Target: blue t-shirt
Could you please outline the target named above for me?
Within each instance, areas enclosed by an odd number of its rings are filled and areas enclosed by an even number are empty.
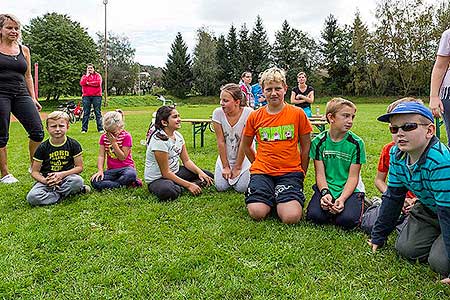
[[[418,161],[412,165],[408,165],[409,158],[408,154],[399,150],[397,146],[393,146],[390,152],[390,161],[388,182],[388,186],[397,188],[405,187],[414,193],[422,203],[436,213],[437,211],[437,206],[450,207],[450,150],[434,136]]]

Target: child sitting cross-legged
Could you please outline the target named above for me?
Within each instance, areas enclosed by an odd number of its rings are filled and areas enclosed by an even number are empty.
[[[155,131],[150,135],[147,147],[144,174],[146,183],[148,183],[148,189],[151,193],[155,194],[160,201],[174,200],[180,196],[185,188],[193,195],[199,195],[202,191],[202,187],[210,186],[213,182],[214,175],[210,172],[199,168],[189,157],[183,136],[177,131],[181,126],[180,113],[172,106],[162,106],[157,110],[155,122]],[[183,166],[179,164],[180,158]]]
[[[366,160],[364,143],[357,135],[350,131],[356,112],[356,107],[351,101],[340,98],[334,98],[326,104],[326,116],[331,128],[319,134],[313,139],[310,150],[310,156],[314,161],[316,183],[313,187],[314,193],[307,209],[307,219],[318,224],[332,223],[345,229],[353,229],[359,225],[363,211],[364,187],[360,174],[361,166]]]
[[[138,178],[131,152],[132,142],[132,137],[124,128],[123,114],[121,110],[106,112],[103,118],[103,127],[106,133],[102,134],[99,141],[100,147],[97,163],[98,170],[91,178],[91,185],[97,190],[109,189],[127,186],[131,186],[135,187],[142,186],[142,181]],[[104,171],[105,159],[108,170]]]
[[[46,120],[46,127],[49,134],[50,138],[39,145],[33,157],[33,161],[31,171],[31,176],[37,181],[30,191],[27,196],[27,201],[32,205],[46,205],[53,204],[70,195],[78,193],[85,193],[90,191],[90,187],[85,185],[83,180],[79,174],[83,171],[82,147],[76,140],[66,136],[67,131],[69,128],[69,116],[64,112],[60,111],[56,111],[49,114]]]

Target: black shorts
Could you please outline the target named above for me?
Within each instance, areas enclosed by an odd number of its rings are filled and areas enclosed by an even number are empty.
[[[298,201],[302,207],[304,206],[305,198],[303,191],[304,174],[301,172],[295,172],[277,176],[272,176],[264,174],[251,174],[249,186],[245,196],[245,200],[246,204],[255,203],[264,203],[271,207],[275,206],[279,203],[283,203],[291,201]]]

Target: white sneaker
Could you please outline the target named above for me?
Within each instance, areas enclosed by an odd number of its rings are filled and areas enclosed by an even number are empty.
[[[6,175],[2,178],[0,180],[1,183],[8,184],[17,183],[18,181],[12,174],[8,174]]]

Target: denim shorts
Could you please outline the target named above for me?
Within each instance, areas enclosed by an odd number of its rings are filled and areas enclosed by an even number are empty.
[[[251,174],[249,186],[245,196],[245,200],[246,204],[255,203],[264,203],[271,207],[275,206],[279,203],[283,203],[295,200],[299,202],[303,208],[305,200],[303,190],[304,172],[293,172],[278,176],[274,176],[263,174]]]

